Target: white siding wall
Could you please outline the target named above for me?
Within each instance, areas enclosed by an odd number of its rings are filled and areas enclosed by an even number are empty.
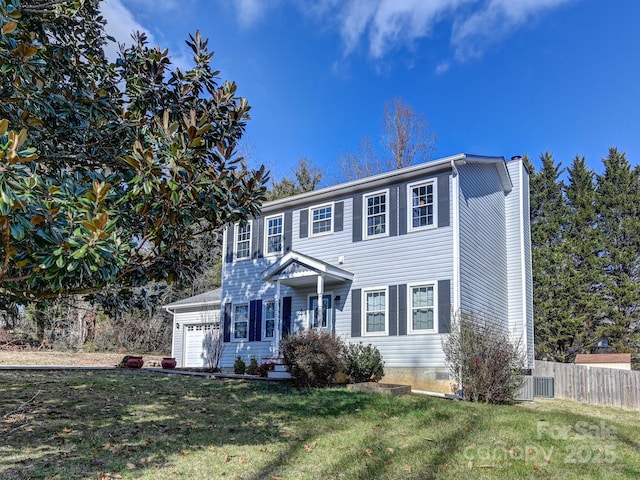
[[[507,164],[514,186],[513,190],[507,198],[507,237],[508,279],[510,303],[509,308],[509,326],[513,341],[519,341],[526,350],[530,368],[533,367],[534,350],[533,331],[533,302],[531,256],[530,222],[529,217],[529,183],[528,174],[521,160],[513,160]]]
[[[507,268],[505,222],[505,195],[495,164],[467,164],[459,168],[460,176],[459,210],[460,214],[460,299],[462,312],[477,315],[483,318],[496,321],[506,328],[508,320],[508,290],[506,274]]]
[[[344,201],[343,230],[326,236],[300,238],[300,208],[293,210],[292,225],[292,250],[323,261],[353,273],[354,277],[352,284],[326,285],[325,290],[341,297],[339,302],[334,302],[334,320],[335,332],[349,342],[351,335],[351,289],[452,279],[452,226],[413,232],[402,235],[353,242],[352,224],[353,218],[353,197],[345,196],[334,201]],[[440,334],[375,337],[358,337],[351,341],[375,344],[380,350],[387,366],[424,367],[444,365]],[[247,302],[258,299],[268,300],[274,297],[275,289],[273,285],[261,282],[261,273],[275,261],[274,257],[256,259],[223,265],[223,283],[222,302]],[[231,366],[236,355],[264,357],[269,356],[270,342],[250,342],[243,344],[231,343],[224,355],[223,365]],[[281,297],[292,296],[292,319],[297,329],[306,327],[307,294],[313,293],[313,289],[295,291],[282,286]],[[344,264],[339,264],[338,257],[344,257]],[[449,194],[450,211],[453,192]]]
[[[213,306],[201,307],[176,308],[174,312],[172,350],[172,357],[176,358],[177,366],[183,366],[184,356],[184,337],[185,325],[194,324],[200,324],[209,323],[220,320],[220,305],[211,305]],[[176,324],[181,325],[177,329]]]

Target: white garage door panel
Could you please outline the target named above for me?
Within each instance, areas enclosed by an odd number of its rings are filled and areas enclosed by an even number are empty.
[[[218,328],[214,328],[214,324],[208,323],[210,324],[197,324],[185,325],[185,338],[184,361],[184,367],[207,367],[205,356],[203,354],[203,347],[206,334],[217,334]]]

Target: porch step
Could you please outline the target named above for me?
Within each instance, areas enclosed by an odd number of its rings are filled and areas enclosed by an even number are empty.
[[[274,369],[268,372],[267,376],[269,377],[267,378],[280,379],[290,379],[291,375],[287,370],[286,366],[281,364],[276,364],[275,366],[274,364]]]

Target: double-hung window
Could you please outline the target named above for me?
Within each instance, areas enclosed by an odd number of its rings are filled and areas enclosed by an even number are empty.
[[[430,181],[409,185],[409,206],[408,210],[410,215],[409,222],[410,230],[414,230],[431,227],[435,225],[435,198],[436,194],[435,189],[435,182]]]
[[[239,304],[234,306],[233,315],[233,340],[236,341],[248,340],[249,316],[249,304]]]
[[[265,218],[266,244],[265,249],[267,255],[273,255],[283,253],[283,215],[278,215]]]
[[[362,297],[363,306],[362,310],[363,314],[363,331],[364,335],[384,335],[388,334],[388,300],[387,288],[377,288],[373,289],[364,289]]]
[[[409,327],[410,333],[427,333],[436,331],[436,302],[435,304],[436,293],[435,284],[421,284],[419,285],[413,285],[409,286],[408,307],[409,315]]]
[[[236,224],[235,255],[236,260],[250,258],[251,246],[251,223],[249,222],[244,225]]]
[[[388,235],[388,194],[386,190],[381,192],[377,192],[364,196],[365,220],[365,237],[368,238]]]
[[[275,301],[265,301],[263,305],[263,317],[264,323],[263,338],[273,338],[275,330],[275,320],[276,322],[275,313]]]
[[[333,233],[333,204],[326,204],[310,208],[310,236],[315,236]]]

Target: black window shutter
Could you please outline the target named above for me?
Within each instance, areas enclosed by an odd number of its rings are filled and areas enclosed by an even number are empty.
[[[233,261],[234,250],[235,236],[235,225],[229,225],[226,231],[226,253],[225,257],[226,263],[232,263]]]
[[[361,289],[352,289],[351,294],[352,294],[351,305],[351,337],[353,338],[361,336],[361,325],[362,321],[361,314]]]
[[[341,201],[334,204],[334,232],[339,232],[343,231],[343,221],[344,207],[344,203],[345,202]]]
[[[362,201],[362,195],[355,195],[352,200],[353,204],[352,232],[352,238],[353,242],[357,242],[362,241]]]
[[[287,212],[284,214],[283,237],[283,252],[286,253],[292,250],[292,212]]]
[[[398,187],[390,187],[387,200],[388,212],[388,217],[389,221],[388,230],[389,236],[396,236],[398,233]]]
[[[289,335],[291,332],[291,325],[292,303],[292,297],[283,297],[282,302],[282,336]]]
[[[449,180],[449,176],[442,176],[438,178],[437,190],[438,196],[438,202],[437,209],[438,227],[442,227],[449,226],[450,222],[450,215]]]
[[[451,329],[451,302],[450,298],[451,290],[450,280],[438,280],[438,329],[439,333],[450,333]]]
[[[402,284],[398,286],[398,335],[407,335],[407,284]]]
[[[254,219],[252,223],[252,259],[260,258],[263,256],[264,234],[264,218],[260,218],[258,219]]]
[[[250,302],[249,313],[249,336],[248,341],[261,341],[261,334],[262,300],[255,300]]]
[[[398,186],[398,235],[405,235],[407,232],[407,217],[408,216],[407,209],[407,188],[406,184]]]
[[[309,213],[308,209],[304,209],[299,211],[300,218],[299,233],[299,237],[302,238],[307,238],[308,236],[308,219]]]
[[[388,288],[389,294],[389,334],[391,336],[396,336],[398,333],[398,286],[393,285]]]
[[[229,303],[225,303],[223,311],[223,342],[231,342],[231,309],[232,305]]]

